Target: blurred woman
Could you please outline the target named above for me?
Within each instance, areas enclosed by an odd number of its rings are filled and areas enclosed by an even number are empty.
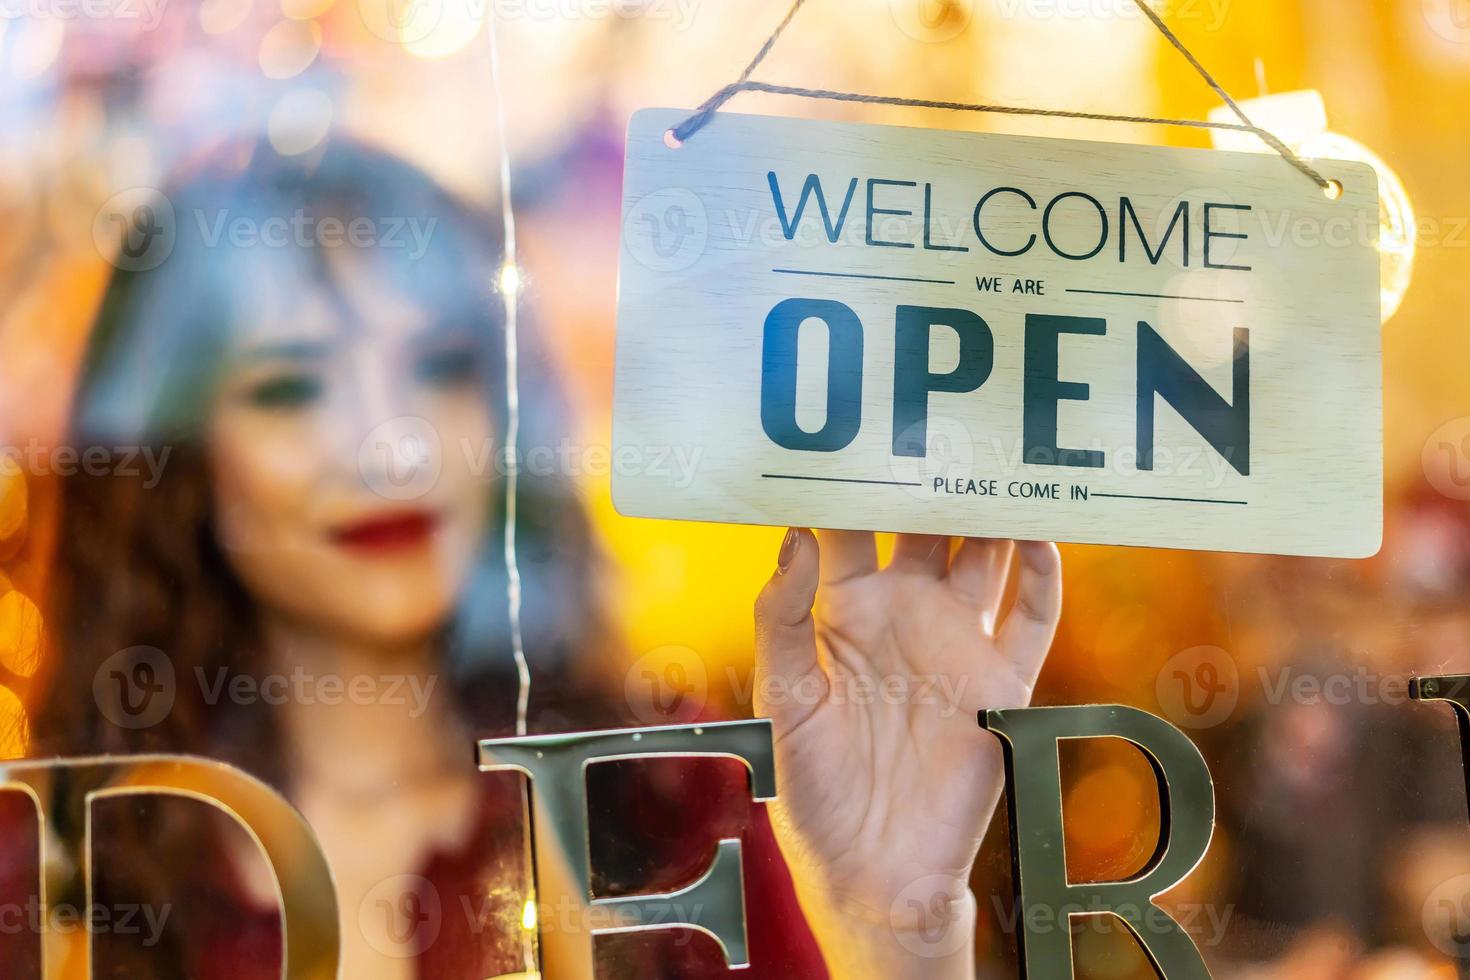
[[[58,556],[54,674],[34,725],[37,754],[183,752],[227,760],[277,785],[306,816],[333,867],[342,917],[344,977],[472,980],[529,970],[520,911],[528,893],[520,789],[512,778],[482,775],[469,763],[473,740],[511,729],[518,691],[505,613],[502,556],[503,300],[495,291],[501,248],[493,223],[398,160],[340,141],[309,162],[250,145],[196,163],[170,192],[177,237],[162,263],[120,262],[96,320],[75,401],[71,443],[167,460],[154,478],[82,474],[66,479]],[[1056,549],[1022,545],[1016,609],[996,626],[1013,556],[1009,543],[901,536],[891,565],[879,569],[871,534],[790,532],[757,608],[757,711],[774,719],[780,799],[770,810],[790,879],[758,819],[745,830],[754,976],[852,976],[972,976],[968,943],[938,955],[915,939],[928,924],[907,904],[915,882],[950,901],[954,928],[974,930],[967,873],[1002,784],[999,748],[974,723],[976,709],[1025,704],[1054,630],[1060,602]],[[252,978],[278,975],[281,937],[270,877],[241,834],[187,801],[153,799],[96,805],[97,902],[176,910],[156,937],[96,936],[98,976]],[[526,472],[516,498],[528,644],[536,677],[532,730],[566,730],[620,723],[598,692],[598,672],[616,661],[588,523],[563,478]],[[594,766],[593,796],[632,821],[594,820],[593,857],[604,889],[647,890],[653,868],[697,870],[713,837],[700,831],[745,792],[706,765]],[[717,951],[688,935],[647,934],[599,941],[599,977],[699,977],[723,972]],[[522,446],[549,445],[563,412],[533,328],[524,329]],[[959,704],[863,703],[843,693],[854,681],[939,674],[958,680]],[[174,678],[169,709],[142,726],[128,713],[126,680],[162,656]],[[431,941],[405,941],[391,911],[414,890],[431,890],[444,912]],[[56,813],[77,815],[88,787],[58,776]],[[760,703],[769,678],[814,696]],[[326,698],[326,682],[359,682],[367,697]],[[265,699],[262,678],[290,679],[290,697]]]

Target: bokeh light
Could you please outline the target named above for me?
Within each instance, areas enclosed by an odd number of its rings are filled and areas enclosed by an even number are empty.
[[[1320,92],[1303,90],[1242,101],[1241,108],[1254,123],[1281,139],[1292,151],[1307,159],[1341,159],[1366,163],[1377,172],[1380,204],[1379,237],[1382,320],[1386,323],[1398,311],[1412,279],[1418,232],[1413,207],[1401,179],[1382,158],[1355,140],[1329,130],[1327,110]],[[1276,152],[1248,133],[1214,130],[1211,138],[1219,147],[1260,152]],[[1217,107],[1209,117],[1216,122],[1238,122],[1232,111]],[[1332,189],[1326,195],[1335,200]]]
[[[294,77],[307,69],[317,57],[321,47],[322,35],[320,26],[316,22],[285,19],[281,21],[268,31],[261,41],[259,59],[262,72],[270,79],[285,79]]]
[[[316,147],[325,139],[332,121],[334,110],[331,97],[321,90],[310,88],[299,88],[282,97],[271,111],[268,124],[268,132],[271,143],[278,152],[287,155],[302,154]]]

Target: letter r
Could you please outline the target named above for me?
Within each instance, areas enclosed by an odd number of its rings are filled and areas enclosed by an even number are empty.
[[[1214,795],[1208,768],[1198,750],[1183,732],[1158,717],[1128,706],[1106,705],[1021,708],[980,712],[980,724],[1001,739],[1005,757],[1019,919],[1024,925],[1036,921],[1050,923],[1046,929],[1023,928],[1018,934],[1022,979],[1053,980],[1073,977],[1071,930],[1064,926],[1076,911],[1057,919],[1060,909],[1093,909],[1117,916],[1127,925],[1163,980],[1210,980],[1198,947],[1177,921],[1158,909],[1153,900],[1187,876],[1203,858],[1214,829]],[[1058,740],[1117,736],[1130,742],[1147,756],[1159,783],[1161,836],[1156,850],[1145,869],[1126,881],[1071,884],[1068,880],[1064,850]]]

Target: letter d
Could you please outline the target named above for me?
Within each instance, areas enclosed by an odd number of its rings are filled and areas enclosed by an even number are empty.
[[[93,863],[90,812],[93,801],[108,798],[163,795],[189,798],[215,806],[238,821],[262,849],[275,879],[280,903],[283,945],[282,980],[335,980],[339,970],[340,934],[335,890],[327,862],[305,819],[266,784],[226,764],[195,757],[167,755],[141,755],[122,758],[102,757],[7,762],[0,765],[0,790],[25,792],[34,803],[40,827],[42,869],[74,863],[83,877],[86,908],[94,907]],[[42,980],[93,977],[90,934],[47,930],[42,945]],[[51,783],[62,772],[83,786],[95,787],[85,794],[80,813],[55,814]],[[69,854],[60,861],[47,854],[53,838],[49,830],[66,836],[60,842]],[[49,910],[47,876],[43,873],[39,898],[43,910]]]

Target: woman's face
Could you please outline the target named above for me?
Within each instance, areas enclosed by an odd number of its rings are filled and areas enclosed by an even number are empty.
[[[234,571],[267,614],[355,642],[387,646],[423,641],[444,624],[452,612],[486,529],[495,459],[493,411],[483,384],[484,324],[449,323],[390,287],[368,258],[339,248],[324,256],[331,273],[278,264],[249,298],[206,428],[217,536]]]

